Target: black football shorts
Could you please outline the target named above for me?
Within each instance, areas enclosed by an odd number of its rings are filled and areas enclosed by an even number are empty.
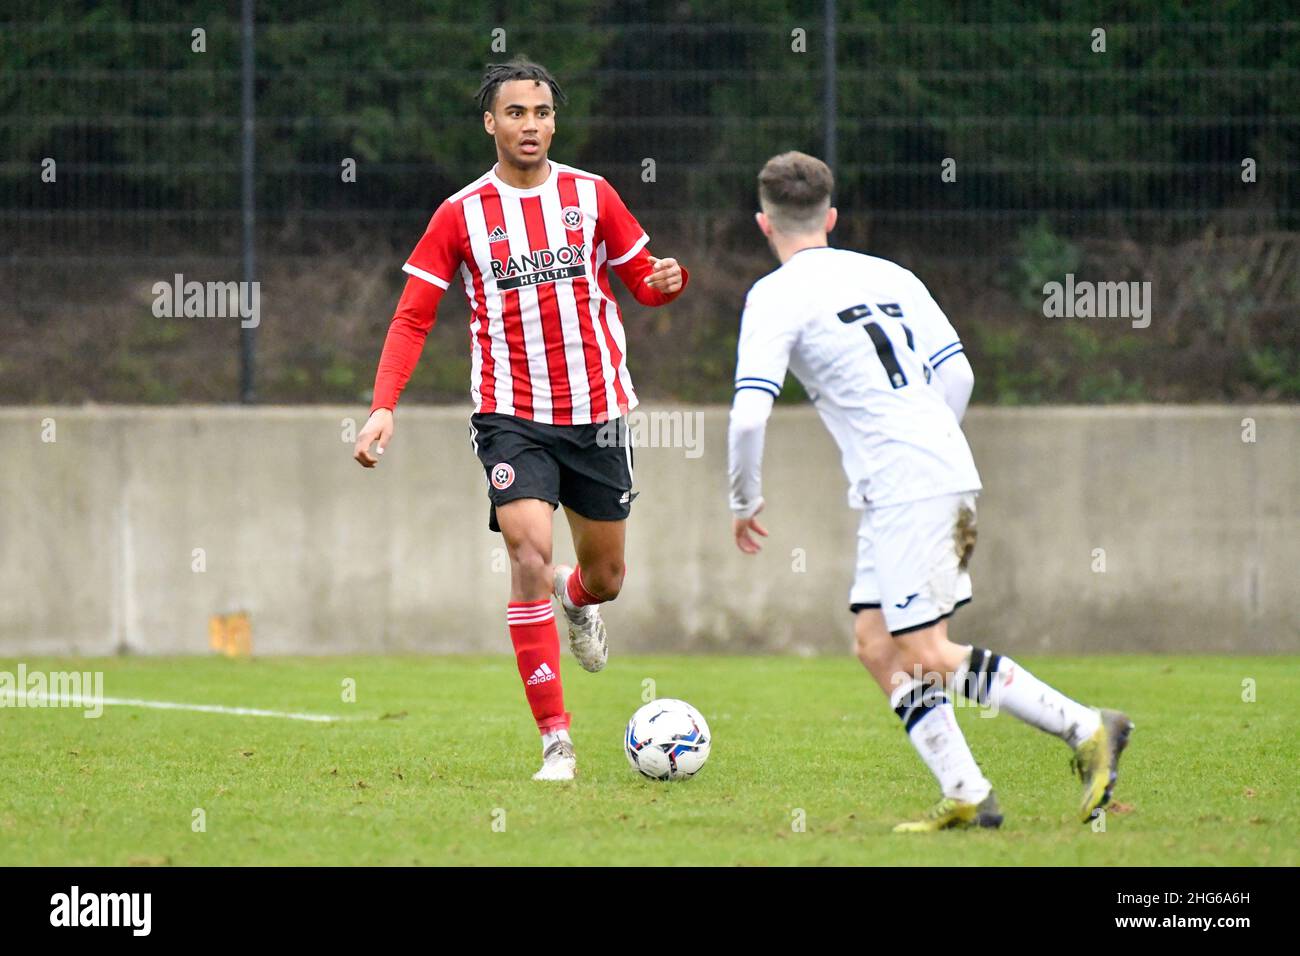
[[[534,498],[549,502],[554,509],[560,504],[591,520],[623,520],[628,517],[633,498],[633,448],[625,419],[621,418],[601,424],[573,425],[551,425],[499,413],[475,414],[470,417],[471,442],[485,470],[490,502],[489,529],[500,532],[495,508],[517,499]]]

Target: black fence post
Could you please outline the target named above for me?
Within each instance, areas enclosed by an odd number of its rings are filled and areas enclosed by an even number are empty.
[[[244,282],[250,284],[255,281],[255,230],[254,161],[255,106],[254,101],[255,64],[253,0],[242,0],[242,94],[241,101],[242,155],[242,188],[243,262]],[[249,405],[255,401],[254,382],[255,340],[256,327],[241,323],[240,338],[240,402]]]
[[[837,78],[836,45],[837,24],[836,0],[824,0],[825,32],[824,49],[825,65],[824,76],[825,80],[824,97],[824,161],[834,172],[836,168],[837,138],[837,98],[836,94]]]

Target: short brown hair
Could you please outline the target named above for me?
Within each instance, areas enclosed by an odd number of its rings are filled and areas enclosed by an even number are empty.
[[[791,151],[770,158],[758,175],[759,198],[762,209],[777,230],[789,234],[815,232],[820,229],[829,206],[834,183],[831,171],[823,161],[805,153]]]

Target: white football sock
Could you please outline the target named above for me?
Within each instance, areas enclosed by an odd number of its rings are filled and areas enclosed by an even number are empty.
[[[953,674],[952,690],[997,710],[1004,709],[1017,718],[1064,741],[1072,748],[1076,748],[1095,733],[1100,725],[1100,716],[1098,712],[1073,700],[1040,680],[1010,658],[973,646],[968,661]]]
[[[561,741],[572,743],[569,733],[567,729],[562,729],[552,732],[544,733],[541,735],[543,755],[554,742]]]
[[[972,803],[979,803],[990,793],[991,785],[981,772],[956,721],[953,705],[942,689],[934,686],[926,687],[920,681],[910,680],[890,695],[890,704],[901,719],[912,743],[931,772],[939,781],[943,795]]]

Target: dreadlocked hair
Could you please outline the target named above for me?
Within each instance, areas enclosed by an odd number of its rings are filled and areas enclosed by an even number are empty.
[[[503,83],[518,80],[530,80],[548,85],[557,104],[567,103],[567,97],[555,79],[544,66],[522,58],[516,58],[506,63],[488,64],[475,98],[482,112],[492,111],[499,88]]]

